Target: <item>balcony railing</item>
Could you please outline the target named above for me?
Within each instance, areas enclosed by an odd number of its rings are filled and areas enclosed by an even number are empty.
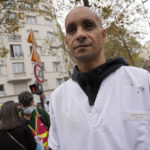
[[[10,76],[8,78],[8,82],[17,82],[26,81],[30,81],[32,78],[32,76],[27,75],[26,72],[22,72],[18,73],[14,73]]]
[[[8,41],[11,42],[21,42],[21,35],[8,35]]]

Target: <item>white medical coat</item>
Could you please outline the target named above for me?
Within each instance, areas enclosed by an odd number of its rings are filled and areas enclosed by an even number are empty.
[[[140,69],[135,67],[123,66],[111,74],[105,79],[103,81],[101,85],[94,104],[94,105],[90,107],[87,95],[83,91],[78,84],[71,79],[66,82],[58,88],[51,94],[50,99],[50,114],[51,124],[49,136],[49,146],[54,150],[150,150],[150,74],[142,69]]]

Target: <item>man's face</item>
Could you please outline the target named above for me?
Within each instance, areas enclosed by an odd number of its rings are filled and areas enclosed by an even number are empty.
[[[20,104],[21,109],[23,110],[24,114],[28,115],[32,114],[32,113],[34,109],[34,101],[32,100],[29,104],[25,106],[22,104]]]
[[[66,32],[66,43],[70,51],[70,54],[79,62],[87,62],[93,60],[100,57],[100,56],[105,39],[105,32],[106,31],[102,30],[98,17],[90,10],[84,7],[78,7],[71,11],[66,18],[65,24]]]
[[[22,104],[20,104],[21,108],[27,108],[34,105],[34,101],[32,100],[29,104],[25,106]]]

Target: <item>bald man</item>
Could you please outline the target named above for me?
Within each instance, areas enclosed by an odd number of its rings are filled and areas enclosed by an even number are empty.
[[[150,85],[150,77],[149,73],[139,68],[127,66],[126,62],[121,58],[105,60],[103,47],[104,47],[106,35],[106,31],[104,30],[99,16],[89,8],[84,7],[76,7],[68,13],[65,21],[66,35],[65,39],[71,55],[75,59],[76,64],[71,78],[55,90],[50,97],[50,109],[51,124],[49,136],[49,146],[54,150],[150,150]]]

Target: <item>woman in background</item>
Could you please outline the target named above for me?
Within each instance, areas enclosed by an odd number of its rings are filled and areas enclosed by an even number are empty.
[[[0,150],[35,150],[36,148],[36,143],[34,137],[31,132],[27,125],[24,124],[20,118],[18,112],[17,105],[12,101],[8,101],[3,104],[0,110]]]

